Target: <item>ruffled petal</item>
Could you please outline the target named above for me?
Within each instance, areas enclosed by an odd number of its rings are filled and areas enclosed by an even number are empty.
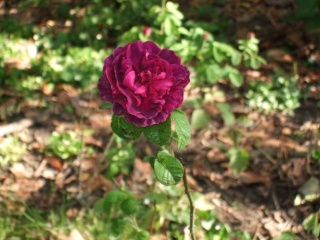
[[[173,64],[180,64],[181,62],[180,58],[171,50],[165,49],[163,49],[159,54],[160,57],[168,62],[168,63]]]
[[[113,99],[112,94],[111,87],[105,76],[103,76],[99,79],[98,86],[99,92],[102,98],[109,102],[113,103]]]
[[[128,45],[126,51],[126,58],[130,60],[134,70],[139,72],[141,69],[141,61],[144,55],[144,47],[141,41],[138,41],[134,43]]]
[[[174,77],[174,85],[179,85],[183,88],[187,85],[188,85],[190,81],[189,77],[190,73],[188,69],[185,66],[173,64],[171,67],[172,73]]]
[[[148,42],[144,42],[143,45],[144,49],[150,54],[153,54],[158,55],[161,50],[155,43],[151,41],[146,41]]]

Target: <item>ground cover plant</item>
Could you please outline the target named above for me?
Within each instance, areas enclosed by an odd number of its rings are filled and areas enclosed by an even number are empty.
[[[319,27],[316,20],[319,12],[319,0],[314,0],[307,4],[297,1],[198,1],[125,1],[48,1],[29,0],[25,1],[0,1],[0,239],[189,239],[193,235],[192,239],[319,239],[320,154],[319,135],[319,92]],[[160,82],[148,87],[153,94],[147,95],[143,87],[134,84],[131,70],[120,89],[116,83],[131,63],[119,65],[116,60],[118,56],[144,66],[143,71],[134,72],[143,80],[151,76]],[[144,62],[139,56],[141,46],[157,56]],[[153,103],[153,114],[143,109],[150,109],[149,103]],[[172,87],[175,81],[182,81],[176,87]],[[129,54],[132,46],[136,54]]]

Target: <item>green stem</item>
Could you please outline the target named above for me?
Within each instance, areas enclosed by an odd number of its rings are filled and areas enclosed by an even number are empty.
[[[117,134],[113,133],[112,134],[108,142],[102,155],[98,162],[101,165],[103,162],[111,147],[114,142],[116,135]],[[106,167],[105,165],[104,167]]]
[[[189,186],[188,185],[186,171],[184,167],[183,183],[184,183],[185,192],[189,201],[190,209],[190,225],[189,229],[191,238],[192,240],[196,240],[194,233],[194,216],[195,210],[194,205],[191,194],[189,190]]]
[[[185,165],[184,167],[183,182],[185,190],[185,194],[186,194],[189,201],[190,209],[190,224],[189,228],[191,239],[192,240],[196,240],[194,233],[194,219],[195,209],[191,194],[189,189],[186,172]],[[176,156],[175,155],[171,144],[168,145],[164,148],[167,149],[172,156]]]

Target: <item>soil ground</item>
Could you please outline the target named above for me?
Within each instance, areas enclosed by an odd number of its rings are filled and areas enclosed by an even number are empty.
[[[284,231],[290,230],[296,233],[300,239],[317,239],[303,229],[302,222],[309,214],[319,210],[320,199],[295,206],[294,201],[297,195],[301,192],[301,188],[311,177],[320,178],[320,165],[310,157],[310,148],[319,147],[318,135],[320,120],[320,109],[314,104],[319,101],[320,85],[320,68],[312,70],[305,68],[303,64],[298,64],[299,86],[303,89],[313,89],[292,117],[278,113],[270,115],[258,113],[246,107],[243,98],[234,98],[231,89],[229,102],[236,117],[246,115],[252,124],[248,127],[235,126],[225,127],[218,109],[210,105],[205,106],[210,113],[212,121],[207,127],[193,132],[191,141],[185,150],[176,155],[185,163],[192,190],[202,192],[207,199],[216,206],[218,217],[222,222],[230,224],[233,228],[250,232],[255,239],[270,239]],[[22,98],[10,89],[1,89],[0,96],[5,96],[10,99],[0,105],[1,112],[6,114],[0,127],[2,131],[18,134],[19,139],[27,144],[28,152],[21,161],[7,168],[0,168],[0,199],[9,208],[19,208],[15,203],[22,201],[46,210],[60,204],[62,195],[66,193],[89,205],[113,188],[113,183],[103,178],[103,151],[109,140],[111,133],[110,125],[111,111],[98,109],[102,102],[101,97],[92,95],[91,91],[81,92],[69,85],[58,85],[53,92],[43,92],[43,100],[52,103],[50,109],[43,109],[39,106],[21,102]],[[272,68],[279,66],[285,69],[291,69],[293,62],[305,62],[310,55],[319,56],[318,49],[313,47],[317,40],[314,33],[304,31],[302,24],[294,27],[289,23],[280,22],[280,18],[295,8],[293,1],[261,1],[247,0],[245,5],[242,1],[230,1],[223,7],[234,23],[233,28],[226,31],[237,33],[229,39],[242,37],[253,32],[261,41],[262,54],[269,62],[257,71],[242,70],[247,82],[256,74],[267,78]],[[47,157],[43,150],[49,136],[53,130],[60,132],[71,130],[80,132],[86,129],[93,129],[95,133],[84,137],[84,143],[94,147],[96,153],[88,158],[81,154],[74,161],[65,162],[55,157]],[[234,174],[229,165],[229,161],[225,153],[217,147],[217,142],[232,147],[234,143],[228,133],[238,130],[242,134],[241,145],[250,152],[250,166],[246,171],[239,174]],[[135,146],[138,154],[134,163],[133,170],[124,179],[133,191],[139,192],[147,180],[151,170],[141,160],[147,154],[151,154],[154,148],[143,139],[137,142]],[[12,113],[6,113],[7,106],[19,103],[21,107]],[[197,89],[187,89],[186,100],[192,99],[197,93]],[[75,109],[75,113],[66,112],[65,105],[70,105]],[[285,53],[279,48],[290,45],[289,53]],[[193,109],[184,106],[183,109],[190,115]],[[186,2],[181,1],[182,10],[188,6]],[[228,89],[227,84],[221,83],[218,87]],[[191,1],[192,6],[197,6],[198,1]],[[52,185],[56,186],[52,192]]]

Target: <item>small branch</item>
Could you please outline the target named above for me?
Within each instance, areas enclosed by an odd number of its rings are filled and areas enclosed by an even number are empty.
[[[102,165],[103,162],[111,147],[114,142],[116,136],[113,132],[107,144],[101,157],[98,161],[98,164],[101,165]],[[106,167],[105,165],[104,167]]]
[[[184,167],[183,183],[184,183],[185,192],[188,198],[190,206],[190,225],[189,229],[191,238],[192,240],[196,240],[194,233],[194,216],[195,210],[193,201],[190,193],[188,184],[187,179],[186,171]]]

